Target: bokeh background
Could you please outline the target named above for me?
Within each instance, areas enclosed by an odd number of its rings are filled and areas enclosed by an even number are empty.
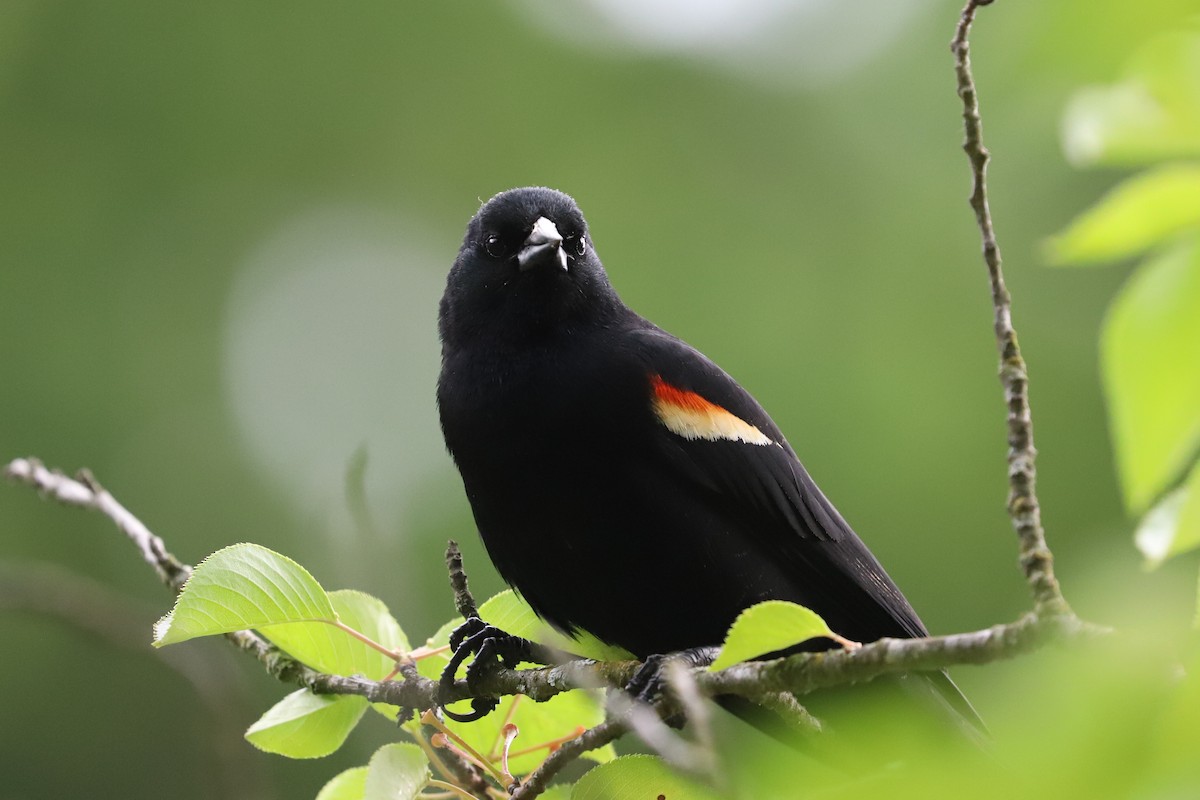
[[[447,537],[459,538],[479,597],[502,588],[478,543],[460,483],[441,444],[432,394],[438,366],[436,303],[466,222],[485,198],[512,185],[547,184],[577,197],[616,286],[630,305],[711,355],[763,401],[830,496],[870,544],[935,632],[966,630],[1012,619],[1028,605],[1004,508],[1004,429],[987,290],[972,216],[948,43],[960,4],[941,0],[509,0],[505,2],[189,3],[8,1],[0,5],[0,461],[29,454],[70,470],[85,465],[188,562],[235,541],[255,541],[301,560],[327,588],[357,587],[382,597],[417,641],[453,613],[440,558]],[[298,763],[254,752],[239,733],[286,690],[219,641],[151,651],[150,626],[170,600],[128,544],[101,518],[46,505],[26,489],[0,488],[0,797],[306,797],[342,767],[362,763],[390,729],[375,718],[330,760]],[[1118,501],[1097,367],[1097,332],[1106,305],[1128,268],[1076,271],[1047,267],[1043,242],[1120,176],[1073,169],[1063,157],[1058,132],[1066,98],[1083,85],[1113,80],[1130,51],[1196,11],[1195,0],[1005,2],[985,10],[972,42],[992,163],[993,206],[1032,380],[1045,520],[1068,594],[1087,617],[1113,621],[1128,596],[1186,622],[1195,577],[1186,563],[1144,576]],[[1012,702],[1000,667],[956,673],[986,718]]]

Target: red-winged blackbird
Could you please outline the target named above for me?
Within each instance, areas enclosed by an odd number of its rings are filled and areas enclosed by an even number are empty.
[[[633,312],[617,296],[594,250],[584,217],[571,197],[544,187],[508,190],[488,200],[471,220],[441,301],[439,325],[444,357],[437,395],[445,441],[462,476],[479,531],[496,568],[542,618],[567,633],[583,629],[640,657],[718,644],[739,612],[768,598],[792,601],[814,610],[840,635],[859,642],[925,636],[927,630],[899,589],[813,481],[775,423],[749,393],[702,353]],[[974,712],[946,675],[927,676],[955,709],[974,721]]]

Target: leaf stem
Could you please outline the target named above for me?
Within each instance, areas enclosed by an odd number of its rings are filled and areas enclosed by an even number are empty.
[[[506,712],[489,753],[489,757],[494,760],[500,756],[504,744],[505,732],[505,727],[510,724],[522,699],[523,695],[515,695],[512,702]]]
[[[421,722],[436,729],[441,733],[451,742],[461,749],[463,755],[491,774],[494,779],[503,786],[507,787],[512,782],[511,778],[507,778],[497,769],[493,763],[479,753],[468,743],[446,726],[433,711],[427,710],[422,714]]]
[[[448,782],[436,779],[430,779],[426,785],[442,789],[447,792],[465,799],[466,800],[480,800],[476,796],[457,786]]]
[[[422,646],[408,652],[407,657],[414,662],[437,655],[441,654],[450,650],[449,644],[443,646],[432,648]]]
[[[343,631],[364,644],[386,656],[394,661],[398,661],[406,657],[407,654],[397,651],[392,650],[379,643],[340,620],[319,620],[325,622]]]
[[[573,733],[559,738],[546,741],[518,750],[511,751],[509,755],[514,758],[534,753],[543,749],[548,749],[552,751],[558,747],[582,735],[587,729],[583,726],[578,726]]]

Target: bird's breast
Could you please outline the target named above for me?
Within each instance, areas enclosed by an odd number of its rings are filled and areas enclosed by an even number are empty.
[[[502,460],[523,454],[531,457],[546,449],[557,454],[577,448],[593,454],[623,447],[636,440],[635,429],[651,419],[648,378],[632,365],[605,356],[604,350],[560,342],[553,346],[514,352],[465,352],[446,356],[439,385],[439,408],[447,443],[456,459],[467,451],[488,450],[491,457]]]

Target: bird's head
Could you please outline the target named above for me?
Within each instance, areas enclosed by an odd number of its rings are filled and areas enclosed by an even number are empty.
[[[620,305],[590,241],[586,220],[572,197],[552,189],[538,187],[507,190],[489,199],[470,221],[460,250],[450,272],[441,305],[440,326],[443,342],[461,342],[480,334],[491,339],[521,341],[571,326],[602,320]]]

